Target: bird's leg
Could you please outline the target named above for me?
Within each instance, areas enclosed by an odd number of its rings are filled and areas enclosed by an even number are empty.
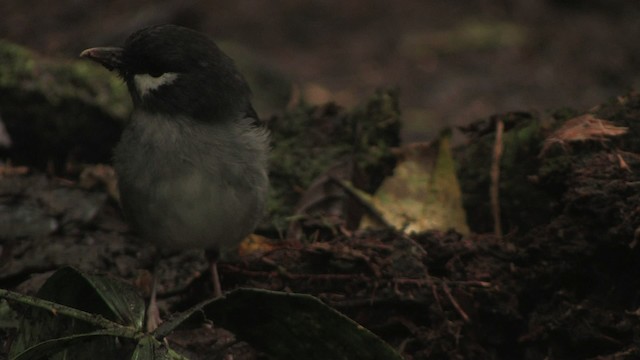
[[[206,255],[209,261],[210,272],[214,290],[214,298],[218,298],[222,296],[221,284],[220,283],[217,266],[217,262],[219,257],[219,251],[216,249],[206,249]]]
[[[222,291],[217,269],[217,261],[215,260],[211,260],[210,263],[210,268],[214,289],[214,298],[218,298],[222,296]]]
[[[156,259],[154,262],[154,267],[152,276],[153,280],[151,294],[148,307],[147,306],[146,317],[147,317],[146,322],[147,332],[150,333],[154,331],[162,322],[157,304],[156,298],[157,294],[158,278],[158,262]]]

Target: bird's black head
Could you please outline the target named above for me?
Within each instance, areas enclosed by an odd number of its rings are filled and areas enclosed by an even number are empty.
[[[235,67],[233,61],[220,50],[212,40],[197,31],[173,25],[160,25],[146,28],[133,33],[126,41],[122,48],[116,47],[90,48],[80,54],[99,63],[108,69],[116,71],[125,80],[136,107],[147,112],[189,116],[200,121],[214,121],[253,111],[250,102],[250,90],[245,80]]]

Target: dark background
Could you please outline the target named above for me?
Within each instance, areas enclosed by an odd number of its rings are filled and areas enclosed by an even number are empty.
[[[171,22],[201,30],[214,38],[243,46],[261,63],[286,76],[294,85],[295,93],[311,103],[322,103],[332,99],[349,108],[360,103],[377,87],[399,86],[405,122],[404,137],[409,140],[430,138],[445,124],[462,124],[496,113],[515,110],[542,110],[568,106],[585,110],[614,96],[623,94],[640,82],[640,2],[633,0],[479,0],[460,1],[440,0],[399,0],[392,2],[380,0],[341,0],[299,1],[295,0],[179,1],[74,0],[46,1],[4,0],[0,3],[0,37],[25,45],[41,53],[72,58],[86,47],[120,44],[129,33],[147,25]],[[281,109],[262,110],[264,117]]]

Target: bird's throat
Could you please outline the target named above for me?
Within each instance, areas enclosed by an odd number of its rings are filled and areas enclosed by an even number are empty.
[[[136,91],[141,99],[152,91],[156,90],[163,86],[173,83],[178,77],[178,73],[165,73],[157,77],[154,77],[148,74],[136,74],[133,78]]]

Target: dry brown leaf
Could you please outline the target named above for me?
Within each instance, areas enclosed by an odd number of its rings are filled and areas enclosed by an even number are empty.
[[[239,256],[243,257],[254,256],[259,256],[263,254],[273,250],[277,247],[272,241],[265,237],[257,234],[250,234],[241,242],[239,246],[238,251]]]
[[[572,142],[593,140],[600,141],[609,141],[606,137],[623,135],[628,131],[628,127],[620,127],[607,120],[599,119],[591,114],[586,114],[567,120],[563,125],[548,136],[544,141],[539,157],[543,157],[553,144],[559,144],[564,147]]]
[[[91,189],[99,185],[104,185],[109,196],[119,202],[119,194],[117,186],[117,176],[113,167],[101,164],[88,166],[81,172],[79,180],[79,187],[86,189]]]

